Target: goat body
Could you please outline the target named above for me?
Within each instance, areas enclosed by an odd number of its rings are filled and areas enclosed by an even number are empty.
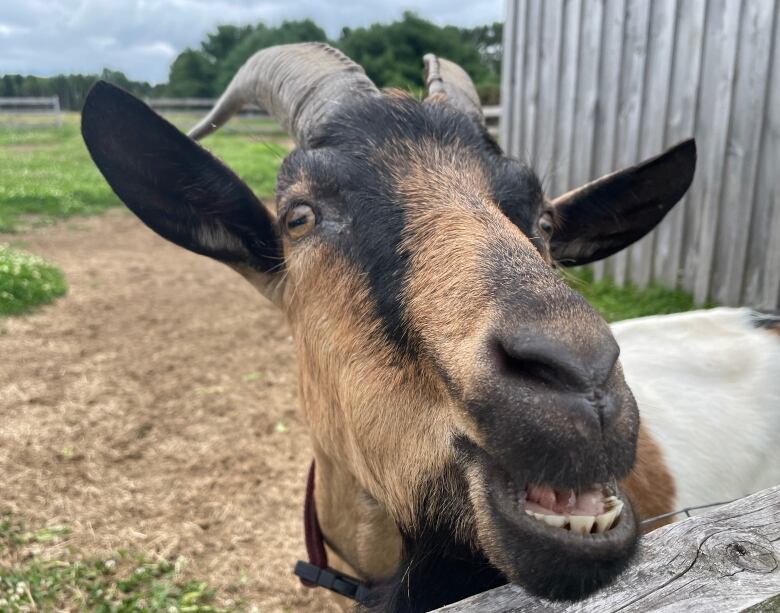
[[[766,318],[746,308],[718,308],[677,314],[645,317],[611,324],[612,331],[620,346],[624,375],[638,403],[642,422],[660,446],[676,485],[676,507],[681,508],[738,498],[780,482],[780,327],[774,319]]]

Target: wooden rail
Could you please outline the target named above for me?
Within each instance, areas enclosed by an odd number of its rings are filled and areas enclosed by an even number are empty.
[[[45,127],[53,125],[59,128],[62,121],[60,104],[58,96],[51,97],[0,97],[0,116],[12,118],[0,120],[0,127]],[[15,117],[33,116],[34,115],[52,115],[52,123],[17,121]]]
[[[517,586],[503,586],[437,610],[448,613],[570,612],[587,613],[658,611],[682,612],[689,611],[720,612],[755,611],[780,611],[780,485],[757,493],[701,515],[655,530],[642,538],[639,553],[631,566],[615,583],[589,598],[576,603],[551,602],[532,596]]]

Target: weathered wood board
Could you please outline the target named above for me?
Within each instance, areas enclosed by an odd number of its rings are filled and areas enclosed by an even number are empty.
[[[569,612],[588,613],[666,611],[737,612],[756,607],[761,611],[780,611],[780,485],[703,514],[655,530],[642,538],[638,555],[629,569],[612,585],[591,597],[576,603],[552,602],[538,599],[516,586],[503,586],[438,610],[449,613]]]

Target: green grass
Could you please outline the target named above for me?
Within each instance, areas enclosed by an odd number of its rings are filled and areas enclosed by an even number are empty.
[[[692,296],[686,292],[678,290],[671,290],[654,283],[644,289],[640,289],[633,285],[618,286],[608,279],[594,281],[592,271],[588,269],[578,269],[562,273],[569,285],[581,293],[596,310],[609,322],[650,315],[687,311],[695,308]]]
[[[120,204],[92,162],[80,135],[78,114],[66,114],[61,128],[0,128],[0,232],[11,232],[75,215],[95,214]],[[274,137],[258,134],[221,132],[205,140],[204,145],[222,159],[264,199],[272,198],[277,171],[286,150],[282,145],[266,142]],[[185,128],[195,119],[174,117],[174,122]]]
[[[119,552],[107,558],[82,558],[67,549],[66,540],[69,530],[64,526],[51,526],[29,532],[14,516],[0,513],[0,611],[17,612],[41,610],[45,611],[64,610],[126,613],[139,611],[162,612],[203,613],[219,611],[212,603],[213,593],[204,582],[183,579],[181,572],[183,561],[150,561],[127,552]]]
[[[40,305],[49,303],[66,293],[67,285],[63,273],[56,267],[46,262],[40,257],[13,249],[0,242],[0,316],[23,314]]]

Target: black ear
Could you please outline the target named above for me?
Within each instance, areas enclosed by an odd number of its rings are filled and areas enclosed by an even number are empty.
[[[605,176],[559,197],[552,202],[553,229],[550,242],[552,256],[561,266],[581,265],[608,257],[637,241],[653,229],[682,197],[690,186],[696,166],[696,148],[694,139],[689,139],[675,146],[663,153],[640,164]]]
[[[243,182],[222,163],[135,97],[115,86],[99,80],[89,91],[82,113],[82,135],[93,160],[119,198],[150,228],[167,239],[194,252],[212,257],[227,263],[243,263],[265,272],[279,265],[281,250],[272,217]]]

